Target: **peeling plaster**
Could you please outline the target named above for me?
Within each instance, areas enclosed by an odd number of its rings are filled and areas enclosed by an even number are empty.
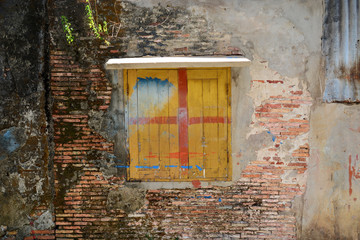
[[[35,229],[42,230],[50,229],[54,227],[55,225],[53,221],[53,217],[50,211],[46,211],[41,215],[34,221],[34,225]]]
[[[296,118],[310,119],[310,111],[312,103],[312,99],[309,92],[307,90],[306,83],[299,80],[299,78],[291,78],[283,76],[278,72],[270,68],[267,61],[263,60],[258,56],[254,54],[254,59],[250,68],[250,73],[254,81],[252,83],[252,87],[248,95],[251,97],[255,107],[258,107],[273,96],[284,96],[282,97],[288,99],[292,96],[292,92],[301,91],[303,92],[301,100],[304,100],[306,104],[301,104],[299,108],[294,108],[291,112],[282,114],[281,119],[285,121]],[[309,141],[309,133],[307,132],[298,136],[294,139],[289,139],[280,142],[280,148],[276,153],[276,157],[280,157],[285,164],[291,163],[291,153],[299,147],[308,143]],[[300,185],[304,191],[308,174],[298,174],[297,171],[291,170],[286,170],[282,176],[283,183],[295,183]],[[247,133],[246,138],[249,140],[251,136],[266,132],[272,136],[272,140],[275,141],[276,137],[264,126],[260,126],[258,123],[259,119],[252,114],[252,119],[251,130]],[[271,156],[266,146],[265,146],[257,151],[257,159],[260,161],[266,157]],[[271,81],[280,81],[282,84],[269,84],[265,85],[261,82],[266,82],[270,77],[271,76]]]

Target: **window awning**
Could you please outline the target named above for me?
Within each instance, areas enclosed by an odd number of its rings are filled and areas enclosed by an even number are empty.
[[[225,57],[152,57],[130,58],[118,58],[110,59],[106,62],[105,66],[107,70],[116,69],[135,69],[158,68],[200,68],[227,67],[242,67],[249,66],[251,62],[250,60],[244,57],[234,56],[227,56]]]

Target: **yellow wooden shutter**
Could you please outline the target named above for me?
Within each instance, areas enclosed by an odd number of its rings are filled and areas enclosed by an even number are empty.
[[[230,157],[228,153],[230,149],[230,122],[231,118],[230,113],[230,91],[229,74],[228,69],[204,70],[187,70],[189,92],[188,97],[189,127],[189,165],[194,166],[189,173],[189,179],[218,180],[228,180],[231,175],[231,170]]]
[[[190,70],[181,69],[177,70],[124,70],[125,91],[127,98],[127,114],[126,118],[128,134],[129,158],[128,180],[133,181],[191,181],[195,179],[206,180],[229,180],[231,176],[230,145],[230,98],[229,69],[196,69]]]

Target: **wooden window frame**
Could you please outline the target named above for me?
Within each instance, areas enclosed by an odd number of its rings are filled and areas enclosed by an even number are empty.
[[[164,179],[165,178],[157,179],[146,179],[132,178],[132,173],[133,169],[130,167],[127,170],[127,181],[134,182],[140,181],[157,182],[186,182],[195,180],[208,181],[232,181],[232,170],[231,147],[231,71],[230,67],[224,68],[217,68],[212,67],[208,68],[173,68],[155,69],[158,70],[175,70],[178,72],[179,86],[178,90],[179,92],[179,111],[178,116],[185,113],[186,117],[178,122],[179,128],[179,167],[182,166],[181,171],[181,177],[176,179],[172,178]],[[227,109],[227,119],[230,120],[227,124],[227,148],[226,167],[227,171],[225,177],[209,178],[187,178],[188,174],[188,169],[184,168],[184,166],[188,166],[189,161],[188,154],[188,137],[187,132],[189,123],[183,121],[188,121],[188,110],[187,96],[188,92],[187,85],[187,70],[199,70],[203,71],[210,70],[219,70],[221,69],[226,69],[226,77],[228,104]],[[123,75],[124,77],[124,94],[125,98],[124,105],[127,106],[129,92],[128,73],[129,69],[124,69]],[[126,126],[130,122],[126,121]],[[128,166],[132,165],[128,161]],[[130,155],[127,160],[130,161]],[[127,145],[129,149],[129,143]]]

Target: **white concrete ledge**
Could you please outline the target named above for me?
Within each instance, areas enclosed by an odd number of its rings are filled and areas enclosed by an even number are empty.
[[[201,68],[212,67],[242,67],[249,66],[251,62],[249,59],[242,57],[234,57],[230,56],[228,57],[152,57],[130,58],[120,58],[112,59],[108,60],[105,66],[107,70],[116,69],[135,69],[158,68]]]

